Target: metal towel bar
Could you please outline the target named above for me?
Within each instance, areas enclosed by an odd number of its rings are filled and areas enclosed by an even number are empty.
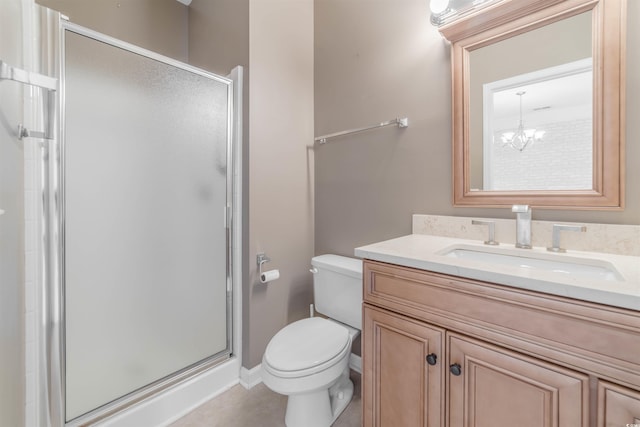
[[[376,125],[348,130],[325,135],[314,138],[314,141],[317,141],[321,144],[325,144],[327,141],[329,139],[341,136],[364,131],[392,125],[396,125],[400,128],[404,128],[408,127],[408,118],[398,118],[388,121],[382,122]]]
[[[33,137],[47,139],[52,139],[53,127],[53,122],[52,118],[55,105],[55,93],[58,88],[58,79],[44,75],[15,68],[0,60],[0,80],[9,80],[38,87],[46,90],[45,109],[45,128],[44,132],[31,131],[27,129],[21,124],[18,125],[18,139],[22,140],[25,137]]]

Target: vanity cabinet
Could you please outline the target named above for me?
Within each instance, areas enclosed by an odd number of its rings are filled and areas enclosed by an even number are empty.
[[[606,306],[485,282],[373,261],[364,260],[363,359],[363,426],[430,426],[512,426],[604,427],[640,424],[640,312]]]

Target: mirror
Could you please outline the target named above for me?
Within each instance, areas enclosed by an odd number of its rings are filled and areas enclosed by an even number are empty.
[[[545,208],[619,209],[623,207],[623,101],[624,97],[623,70],[624,0],[523,0],[519,2],[502,1],[438,28],[452,43],[453,93],[453,163],[454,205],[496,207],[522,203]]]
[[[592,86],[591,11],[580,14],[475,50],[469,53],[470,81],[470,190],[565,190],[574,189],[587,190],[592,188]]]

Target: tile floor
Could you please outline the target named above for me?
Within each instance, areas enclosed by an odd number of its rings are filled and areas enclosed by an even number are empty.
[[[287,397],[273,392],[262,383],[249,390],[240,385],[236,385],[226,392],[207,402],[174,423],[169,427],[285,427],[284,420]],[[361,408],[360,375],[352,371],[351,378],[354,383],[354,396],[349,405],[333,425],[333,427],[361,427]]]

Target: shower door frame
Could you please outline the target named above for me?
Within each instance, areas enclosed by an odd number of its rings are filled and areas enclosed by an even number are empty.
[[[45,321],[45,379],[48,398],[46,411],[49,422],[54,426],[78,426],[103,420],[211,369],[239,356],[239,341],[237,335],[239,319],[235,312],[239,309],[238,287],[233,284],[240,279],[238,265],[241,252],[240,242],[241,224],[239,209],[241,204],[240,153],[241,129],[239,108],[241,92],[241,79],[236,89],[233,79],[220,76],[69,22],[65,17],[60,15],[57,31],[48,32],[57,51],[53,56],[60,83],[56,115],[56,140],[44,148],[42,165],[43,255],[42,279],[45,295],[43,307],[43,317]],[[119,398],[71,420],[66,421],[65,352],[65,166],[65,35],[67,31],[72,32],[153,60],[223,83],[227,85],[226,182],[225,230],[226,238],[226,349]],[[238,66],[240,78],[243,70]]]

